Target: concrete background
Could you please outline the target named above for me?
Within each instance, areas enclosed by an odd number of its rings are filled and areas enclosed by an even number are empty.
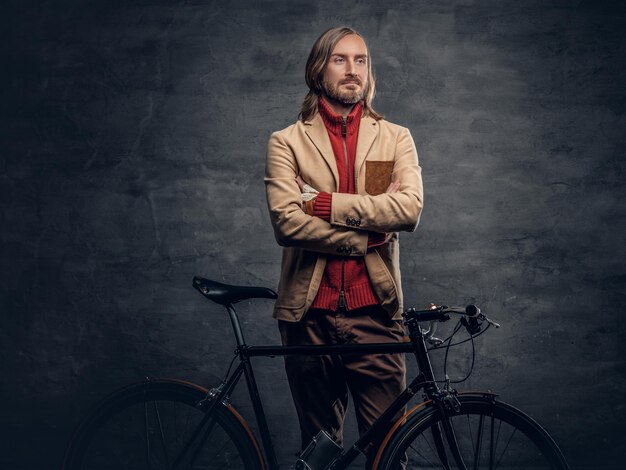
[[[403,280],[407,305],[477,303],[504,325],[477,341],[478,367],[466,388],[491,388],[538,419],[553,433],[575,468],[621,468],[625,439],[626,346],[623,316],[626,295],[624,173],[626,89],[626,10],[619,1],[440,1],[280,2],[4,1],[1,16],[1,205],[2,243],[0,353],[2,416],[1,469],[48,469],[58,465],[71,430],[94,402],[115,388],[148,375],[184,377],[208,386],[224,372],[234,346],[224,312],[190,288],[194,273],[228,283],[276,287],[281,253],[271,233],[262,180],[268,134],[295,121],[304,90],[304,65],[312,43],[323,30],[339,24],[352,25],[368,39],[378,83],[376,109],[412,131],[423,167],[426,201],[419,231],[401,236]],[[287,468],[297,447],[297,425],[280,359],[258,359],[258,379],[274,434],[284,443],[278,455]],[[271,344],[279,341],[268,300],[239,306],[250,344]],[[464,350],[454,359],[459,376],[469,362]],[[240,393],[234,403],[252,420],[249,404]]]

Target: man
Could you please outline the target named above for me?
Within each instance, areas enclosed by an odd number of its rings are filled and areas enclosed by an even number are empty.
[[[372,108],[375,85],[369,51],[361,35],[350,28],[340,27],[324,32],[314,44],[306,65],[306,81],[309,91],[303,103],[299,122],[271,135],[268,145],[265,182],[270,215],[278,244],[284,246],[278,295],[274,311],[284,345],[362,343],[402,341],[404,334],[401,322],[402,296],[399,262],[398,231],[415,231],[423,205],[421,170],[413,141],[407,129],[388,122]],[[372,354],[359,356],[294,356],[286,358],[286,371],[300,423],[303,448],[321,429],[325,430],[341,443],[349,390],[354,400],[359,433],[363,433],[405,387],[405,365],[403,355]],[[369,462],[374,458],[372,445],[368,451]]]

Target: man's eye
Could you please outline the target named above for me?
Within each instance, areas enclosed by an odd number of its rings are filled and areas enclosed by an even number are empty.
[[[366,62],[366,60],[364,59],[359,59],[356,61],[360,64],[365,64]]]
[[[335,57],[335,62],[338,63],[343,62],[343,58],[341,58],[337,57],[336,59]]]

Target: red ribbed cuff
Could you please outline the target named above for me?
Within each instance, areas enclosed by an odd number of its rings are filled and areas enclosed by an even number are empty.
[[[367,247],[370,248],[382,245],[387,242],[385,233],[371,232],[370,232],[368,238],[368,240]]]
[[[322,219],[330,223],[332,200],[332,194],[325,192],[319,192],[319,193],[314,200],[313,205],[313,215]]]

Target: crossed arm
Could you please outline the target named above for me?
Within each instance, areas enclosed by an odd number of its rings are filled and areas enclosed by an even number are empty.
[[[299,175],[296,181],[302,193],[305,213],[321,218],[329,223],[332,212],[332,193],[328,193],[324,192],[320,193],[305,182]],[[368,232],[368,240],[367,247],[370,248],[382,245],[388,241],[389,233]],[[384,193],[393,193],[397,192],[400,186],[400,181],[392,181]],[[362,222],[358,220],[358,227]]]
[[[375,196],[339,193],[332,193],[332,203],[329,221],[307,214],[303,209],[300,187],[298,183],[299,171],[291,149],[277,133],[272,134],[268,144],[265,181],[269,211],[276,238],[281,246],[297,246],[308,250],[326,253],[339,253],[354,256],[363,256],[367,250],[370,231],[382,233],[404,230],[414,231],[419,221],[423,198],[421,173],[413,141],[407,129],[403,129],[396,143],[394,168],[390,185],[386,193]],[[350,218],[360,220],[360,225],[356,228],[348,223]]]

